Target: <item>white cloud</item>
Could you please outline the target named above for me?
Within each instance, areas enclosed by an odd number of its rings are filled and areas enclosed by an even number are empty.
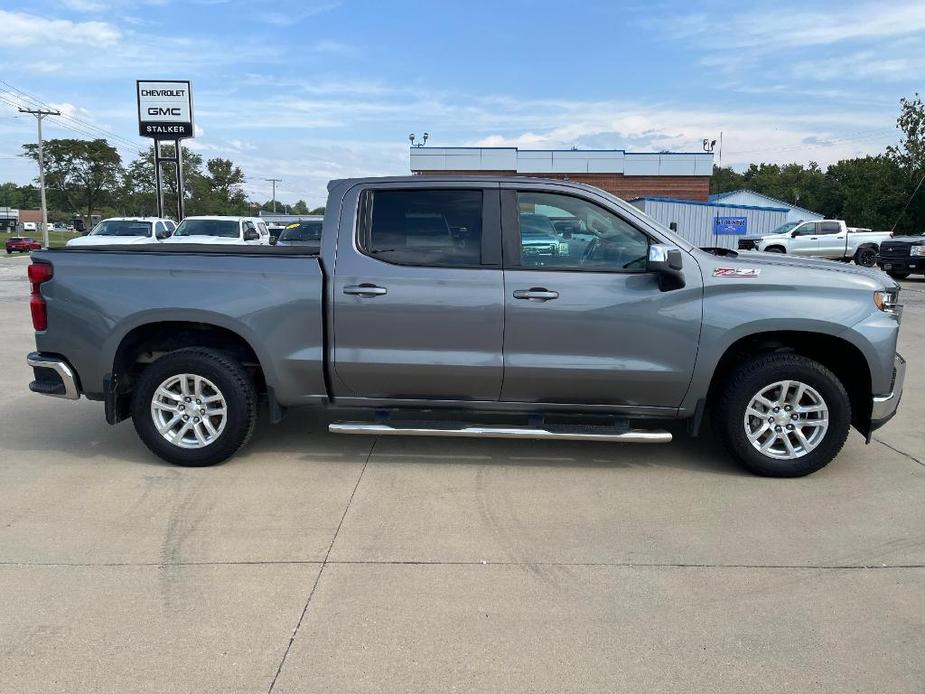
[[[59,44],[101,47],[111,46],[119,41],[121,34],[117,28],[107,22],[95,21],[76,22],[63,19],[53,19],[25,13],[0,10],[0,24],[3,28],[5,45],[20,46]]]
[[[667,24],[671,33],[680,38],[695,38],[705,45],[727,54],[727,58],[732,59],[729,54],[733,48],[757,48],[764,52],[778,53],[785,48],[829,45],[847,41],[899,37],[925,31],[925,3],[918,1],[889,0],[889,2],[868,2],[841,9],[809,10],[803,4],[790,8],[778,5],[771,8],[747,11],[734,15],[708,15],[700,13],[677,16]]]

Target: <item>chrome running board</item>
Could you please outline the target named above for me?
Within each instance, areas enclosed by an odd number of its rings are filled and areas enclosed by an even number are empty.
[[[666,431],[656,430],[629,430],[617,432],[600,426],[596,432],[594,427],[583,427],[579,430],[552,431],[545,429],[525,427],[475,426],[455,428],[440,428],[436,422],[434,427],[424,427],[419,424],[407,427],[354,422],[330,423],[328,428],[331,433],[385,436],[413,436],[549,440],[592,441],[635,443],[668,443],[672,441],[672,434]]]

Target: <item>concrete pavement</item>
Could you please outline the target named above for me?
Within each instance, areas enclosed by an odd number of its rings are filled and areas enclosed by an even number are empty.
[[[910,362],[901,413],[867,447],[855,432],[836,462],[808,479],[766,480],[740,472],[710,440],[679,437],[669,446],[332,437],[317,413],[294,413],[277,428],[263,423],[251,445],[222,467],[201,470],[170,467],[152,456],[137,440],[130,423],[107,427],[99,403],[61,401],[29,394],[24,354],[32,348],[24,259],[0,262],[0,364],[0,615],[0,691],[32,692],[579,691],[922,691],[925,671],[925,374],[925,280],[905,280],[902,351]]]

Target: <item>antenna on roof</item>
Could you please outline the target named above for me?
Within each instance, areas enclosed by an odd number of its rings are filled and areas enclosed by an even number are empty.
[[[422,140],[420,143],[416,142],[416,137],[414,133],[409,134],[409,138],[412,147],[421,147],[425,146],[427,141],[429,137],[429,133],[424,132]]]

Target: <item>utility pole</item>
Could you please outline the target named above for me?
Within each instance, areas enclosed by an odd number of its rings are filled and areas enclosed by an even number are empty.
[[[44,248],[48,248],[49,242],[46,196],[44,174],[42,121],[46,116],[55,115],[53,116],[61,115],[59,110],[30,109],[18,108],[19,113],[27,113],[36,116],[37,120],[38,134],[38,157],[40,188]]]
[[[273,207],[273,211],[275,214],[277,210],[276,205],[276,184],[282,181],[282,179],[274,178],[269,178],[264,180],[272,183],[272,195]]]

